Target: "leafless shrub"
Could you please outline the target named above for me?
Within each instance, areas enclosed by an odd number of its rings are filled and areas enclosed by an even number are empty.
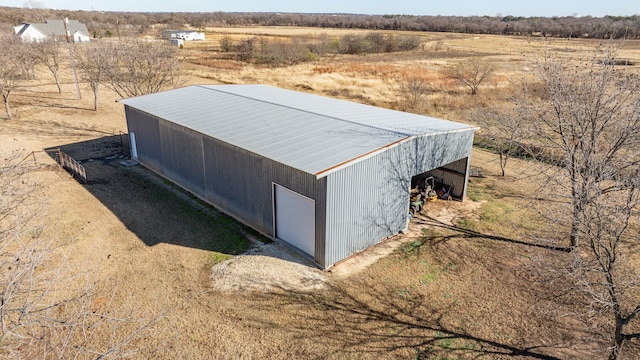
[[[257,38],[246,39],[241,41],[236,47],[237,56],[239,61],[249,62],[253,59],[255,55],[256,43],[258,42]]]
[[[397,41],[398,46],[397,50],[392,50],[395,51],[409,51],[417,49],[421,44],[421,40],[418,36],[410,35],[406,35],[404,36],[398,36]]]
[[[444,70],[444,75],[456,81],[469,88],[471,94],[474,95],[477,93],[479,87],[494,71],[493,66],[484,62],[477,58],[472,58],[474,59],[464,61],[451,66]]]
[[[307,46],[297,39],[293,39],[290,41],[282,41],[278,40],[274,41],[268,41],[264,40],[260,41],[259,51],[256,57],[256,63],[268,64],[276,66],[289,65],[300,63],[310,59],[310,52]]]
[[[225,34],[220,40],[220,45],[223,52],[229,52],[233,51],[234,48],[233,43],[231,36]]]
[[[323,56],[329,52],[331,47],[331,40],[327,34],[322,34],[317,38],[312,40],[308,45],[310,52],[317,55],[319,57]]]
[[[339,43],[338,52],[345,54],[385,53],[390,52],[414,50],[419,47],[421,42],[418,36],[398,36],[391,34],[384,34],[376,32],[372,32],[365,35],[349,34],[342,37]]]
[[[444,47],[444,42],[441,40],[436,40],[432,45],[432,49],[437,52],[438,51],[442,50]]]
[[[411,110],[418,111],[422,110],[424,98],[428,93],[433,91],[430,85],[429,85],[422,79],[413,77],[408,79],[400,84],[400,90],[402,98],[402,103],[405,110]]]

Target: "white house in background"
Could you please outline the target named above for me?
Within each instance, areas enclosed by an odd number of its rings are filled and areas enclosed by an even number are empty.
[[[64,22],[64,20],[46,20],[45,23],[32,23],[34,24],[24,23],[14,27],[14,34],[20,37],[24,42],[39,42],[51,37],[66,41],[66,32]],[[70,36],[70,40],[74,42],[86,42],[90,41],[90,35],[86,25],[81,23],[77,20],[69,20],[68,25]]]
[[[203,32],[199,32],[192,30],[171,30],[169,31],[163,31],[162,38],[167,40],[176,39],[181,39],[186,41],[190,41],[205,40],[205,35]]]

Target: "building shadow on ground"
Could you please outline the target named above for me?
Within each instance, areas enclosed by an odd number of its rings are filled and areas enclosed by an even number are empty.
[[[79,183],[113,213],[143,242],[149,246],[165,243],[235,255],[243,252],[250,248],[255,240],[268,241],[263,236],[223,214],[186,191],[129,159],[129,141],[126,133],[75,143],[51,146],[47,151],[54,155],[58,149],[73,158],[85,168],[87,184]]]

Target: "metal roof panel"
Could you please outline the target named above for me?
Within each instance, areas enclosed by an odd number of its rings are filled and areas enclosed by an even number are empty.
[[[411,136],[475,129],[469,125],[411,114],[335,99],[262,85],[206,85],[188,87],[121,100],[124,104],[284,164],[312,174],[319,174],[326,170],[348,162]]]

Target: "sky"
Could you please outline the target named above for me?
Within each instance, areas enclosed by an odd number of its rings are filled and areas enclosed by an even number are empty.
[[[504,16],[508,15],[529,17],[534,16],[588,16],[601,17],[605,15],[629,15],[640,14],[640,1],[636,0],[182,0],[178,1],[156,0],[40,0],[0,0],[0,6],[25,7],[36,7],[75,10],[150,12],[279,12],[324,13],[382,14],[482,16]]]

